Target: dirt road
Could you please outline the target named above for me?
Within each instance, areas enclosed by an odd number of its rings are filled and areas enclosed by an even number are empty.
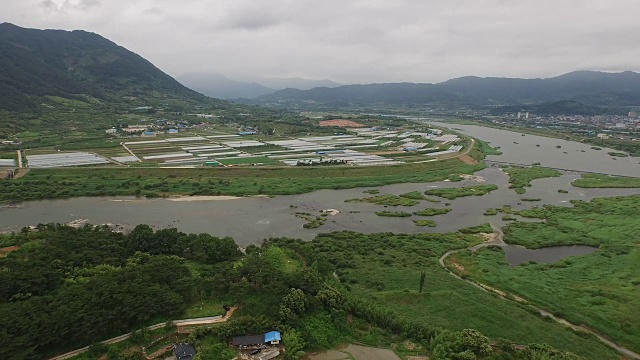
[[[532,308],[536,310],[540,314],[575,330],[591,334],[610,347],[630,358],[640,360],[640,354],[639,354],[616,343],[607,338],[603,335],[590,328],[583,325],[574,324],[563,318],[554,315],[548,311],[534,305],[519,297],[515,296],[514,299],[508,297],[506,292],[500,290],[490,286],[468,279],[464,279],[453,272],[445,265],[446,258],[453,254],[466,250],[474,252],[481,248],[489,246],[505,246],[503,239],[504,234],[499,227],[491,224],[496,234],[495,238],[491,241],[487,242],[465,249],[451,250],[444,254],[439,260],[440,265],[452,276],[458,279],[466,282],[486,292],[493,292],[505,300],[520,303],[525,303]]]

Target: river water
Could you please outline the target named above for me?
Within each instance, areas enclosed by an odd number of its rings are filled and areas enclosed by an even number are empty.
[[[491,167],[477,173],[482,181],[441,182],[414,184],[400,184],[378,187],[380,194],[400,194],[413,191],[423,192],[430,189],[468,186],[488,183],[497,184],[499,189],[484,196],[460,198],[452,201],[442,199],[442,203],[432,203],[424,201],[413,207],[385,207],[373,204],[357,202],[346,203],[344,200],[373,196],[362,192],[368,188],[340,190],[324,190],[298,195],[269,197],[249,197],[232,200],[200,201],[172,201],[168,199],[138,199],[130,197],[108,198],[80,198],[26,202],[15,207],[5,206],[0,208],[0,231],[17,231],[25,226],[51,222],[64,223],[81,219],[93,224],[114,223],[130,228],[138,224],[148,224],[156,228],[175,227],[181,231],[233,237],[241,246],[260,243],[263,239],[271,237],[288,237],[312,240],[318,233],[346,230],[368,233],[389,232],[399,233],[448,232],[489,222],[500,227],[507,223],[501,220],[501,216],[483,216],[485,209],[511,205],[516,210],[547,204],[570,206],[569,200],[588,200],[599,197],[640,194],[640,189],[581,189],[571,187],[570,182],[580,176],[570,174],[557,178],[535,180],[524,196],[508,188],[508,176],[499,169]],[[452,209],[449,213],[432,217],[392,218],[375,216],[376,211],[400,211],[413,212],[429,207],[445,207],[448,201]],[[324,225],[316,229],[306,229],[302,227],[306,221],[295,216],[295,212],[305,212],[317,215],[323,209],[337,209],[341,213],[328,217]],[[434,228],[417,227],[412,219],[433,219],[439,225]],[[541,198],[541,202],[523,202],[521,198]],[[557,189],[567,189],[569,194],[558,193]]]
[[[580,171],[593,172],[616,175],[640,177],[640,158],[635,157],[611,157],[607,152],[620,152],[616,150],[604,148],[600,150],[593,150],[591,145],[575,142],[532,135],[523,136],[519,133],[473,125],[461,125],[449,123],[430,122],[435,125],[457,130],[465,134],[488,142],[495,147],[499,146],[504,155],[488,156],[487,160],[510,162],[529,165],[539,162],[543,166]]]
[[[508,177],[500,168],[493,166],[475,174],[477,178],[456,182],[442,182],[411,184],[399,184],[377,187],[381,194],[401,194],[414,191],[424,192],[429,189],[459,187],[483,184],[497,184],[499,189],[483,196],[459,198],[452,201],[442,199],[441,203],[422,202],[414,207],[389,207],[359,202],[344,202],[349,199],[375,196],[363,192],[371,188],[359,188],[343,190],[322,190],[300,195],[272,197],[249,197],[230,200],[176,201],[169,199],[137,199],[132,197],[104,198],[81,198],[25,202],[16,206],[0,206],[0,232],[19,231],[22,227],[44,223],[65,223],[80,220],[93,224],[121,224],[128,230],[139,224],[148,224],[157,229],[171,227],[190,233],[207,233],[217,236],[231,236],[240,245],[259,244],[263,239],[271,237],[287,237],[311,240],[320,233],[348,230],[365,233],[391,232],[396,233],[449,232],[489,222],[498,227],[508,224],[502,220],[502,215],[484,216],[485,209],[511,205],[515,211],[548,204],[562,206],[571,206],[570,200],[590,200],[594,198],[640,194],[640,189],[583,189],[571,187],[570,183],[581,176],[568,170],[562,177],[535,180],[525,194],[519,195],[509,188]],[[465,133],[501,147],[505,155],[489,156],[490,160],[528,164],[540,162],[545,166],[629,176],[640,176],[639,158],[621,158],[616,161],[606,154],[609,150],[596,151],[584,144],[529,135],[523,136],[513,132],[475,126],[436,123],[441,126],[460,129]],[[508,262],[515,265],[531,260],[552,262],[571,255],[585,254],[596,250],[589,247],[560,247],[536,250],[507,246],[505,250]],[[374,215],[377,210],[414,212],[428,207],[450,207],[452,212],[432,217],[393,218]],[[326,224],[316,229],[304,229],[305,220],[295,217],[296,212],[304,212],[319,216],[324,209],[338,209],[339,214],[327,217]],[[431,228],[417,227],[412,219],[430,219],[436,221],[437,227]],[[538,202],[526,202],[523,198],[542,199]],[[523,221],[540,221],[533,219],[518,218]],[[557,193],[560,188],[569,193]]]
[[[520,246],[507,245],[503,247],[506,257],[507,263],[511,266],[516,266],[531,261],[542,263],[552,263],[561,260],[566,257],[591,254],[599,249],[596,247],[580,245],[572,246],[556,246],[539,249],[530,249]]]

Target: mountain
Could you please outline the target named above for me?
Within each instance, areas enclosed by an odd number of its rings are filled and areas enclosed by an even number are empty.
[[[273,93],[277,91],[290,88],[302,90],[307,90],[319,87],[327,87],[331,88],[340,86],[342,85],[329,80],[315,80],[300,78],[270,78],[248,77],[241,81],[236,79],[232,79],[223,75],[208,73],[188,73],[178,77],[178,80],[188,87],[208,96],[223,99],[238,99],[242,98],[249,99],[255,98]]]
[[[167,103],[175,102],[192,104],[205,103],[222,105],[222,102],[208,98],[184,86],[140,56],[96,34],[78,30],[72,31],[27,29],[3,22],[0,26],[0,109],[18,112],[37,111],[49,96],[53,96],[71,99],[93,98],[106,103],[122,102],[126,99],[138,99],[138,104]]]
[[[180,82],[188,87],[208,96],[222,99],[253,98],[272,93],[277,90],[262,85],[255,82],[244,82],[230,79],[222,75],[203,73],[188,73],[177,78]]]
[[[263,96],[246,103],[291,107],[316,108],[337,106],[346,107],[447,105],[454,106],[491,106],[530,105],[563,101],[577,101],[589,106],[640,106],[640,74],[633,72],[611,73],[588,71],[579,71],[548,79],[526,79],[463,77],[435,84],[395,83],[384,84],[348,85],[335,88],[319,88],[303,91],[287,89]]]
[[[319,80],[300,78],[254,78],[252,81],[275,90],[281,90],[290,88],[302,90],[308,90],[319,87],[335,88],[343,85],[329,80]]]

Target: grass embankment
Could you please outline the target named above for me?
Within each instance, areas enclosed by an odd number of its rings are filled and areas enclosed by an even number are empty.
[[[581,179],[578,179],[571,183],[573,186],[583,188],[640,188],[640,178],[634,178],[618,177],[606,175],[594,174],[584,174]]]
[[[417,225],[415,226],[426,227],[436,227],[437,225],[437,223],[436,222],[432,220],[427,220],[422,219],[418,220],[413,220],[413,222]]]
[[[326,218],[324,217],[319,216],[315,216],[309,213],[301,212],[297,212],[295,217],[301,218],[307,221],[303,226],[306,229],[312,229],[317,228],[321,226],[326,222]]]
[[[405,198],[400,196],[396,195],[385,194],[367,198],[362,198],[345,200],[345,202],[363,202],[375,204],[379,205],[392,206],[408,206],[406,207],[414,206],[420,203],[419,201],[412,199]]]
[[[481,196],[490,193],[490,192],[498,189],[498,186],[493,184],[489,185],[481,185],[464,187],[456,188],[450,188],[434,189],[426,191],[425,194],[435,196],[442,197],[451,200],[461,197],[474,196]]]
[[[396,319],[416,322],[454,330],[477,329],[493,339],[502,338],[512,340],[519,344],[536,343],[547,343],[557,348],[574,352],[588,359],[615,359],[620,357],[613,351],[590,335],[577,334],[562,325],[544,319],[527,307],[506,301],[453,277],[439,265],[438,258],[449,250],[464,248],[480,243],[483,239],[474,235],[464,235],[460,233],[438,234],[425,233],[413,235],[389,234],[359,234],[352,231],[319,235],[314,241],[303,244],[304,253],[310,255],[310,262],[325,259],[338,267],[335,271],[341,282],[347,286],[352,297],[371,303],[395,314]],[[424,290],[419,292],[421,272],[426,272]]]
[[[440,200],[428,197],[417,191],[412,191],[414,192],[410,192],[399,195],[401,197],[417,200],[425,200],[431,202],[437,203],[441,202]]]
[[[536,179],[558,177],[562,175],[559,171],[551,169],[538,167],[507,167],[502,170],[510,176],[509,183],[511,184],[510,188],[514,189],[519,194],[524,194],[526,191],[525,187],[531,187],[531,181]]]
[[[403,212],[395,212],[387,211],[383,211],[381,212],[376,212],[374,213],[378,216],[385,217],[411,217],[412,215],[411,213]]]
[[[470,174],[483,168],[485,165],[467,165],[456,159],[450,159],[428,163],[380,167],[266,168],[199,168],[195,169],[95,168],[44,169],[33,169],[23,178],[0,182],[0,201],[15,201],[86,196],[120,196],[133,195],[142,196],[199,195],[229,195],[242,196],[263,194],[272,195],[299,194],[321,189],[342,189],[358,187],[369,187],[408,182],[430,182],[443,180],[454,174]]]
[[[628,157],[629,155],[625,153],[619,152],[609,152],[607,153],[609,156],[616,157]]]
[[[489,223],[488,223],[477,226],[465,228],[464,229],[460,229],[459,232],[465,234],[470,234],[489,233],[493,233],[494,231],[492,227]]]
[[[453,210],[449,208],[428,208],[426,209],[415,212],[414,211],[414,215],[425,216],[433,216],[445,214]]]
[[[534,248],[556,245],[568,245],[583,244],[601,247],[599,251],[589,255],[568,258],[553,264],[525,264],[512,268],[505,261],[504,253],[499,249],[485,249],[473,254],[468,252],[457,254],[454,258],[464,269],[465,274],[481,282],[518,295],[577,324],[585,324],[615,341],[635,351],[640,350],[640,277],[640,196],[597,199],[590,202],[575,202],[575,208],[546,206],[540,209],[519,212],[523,215],[539,217],[547,221],[543,223],[515,223],[505,227],[505,241]]]

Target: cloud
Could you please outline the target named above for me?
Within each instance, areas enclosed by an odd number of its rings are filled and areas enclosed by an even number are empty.
[[[84,11],[97,6],[100,4],[100,0],[79,0],[73,1],[69,0],[59,1],[47,0],[43,0],[37,3],[37,7],[49,12],[65,13],[69,11],[80,10]]]
[[[44,28],[81,29],[98,33],[142,55],[162,69],[175,76],[189,72],[212,72],[235,76],[291,77],[326,78],[346,83],[400,81],[435,82],[466,75],[525,77],[547,77],[578,69],[639,70],[640,49],[635,38],[640,31],[640,23],[635,14],[640,13],[640,3],[636,0],[540,0],[536,1],[478,0],[437,1],[433,0],[259,0],[108,0],[15,0],[3,5],[3,18],[20,26]]]

